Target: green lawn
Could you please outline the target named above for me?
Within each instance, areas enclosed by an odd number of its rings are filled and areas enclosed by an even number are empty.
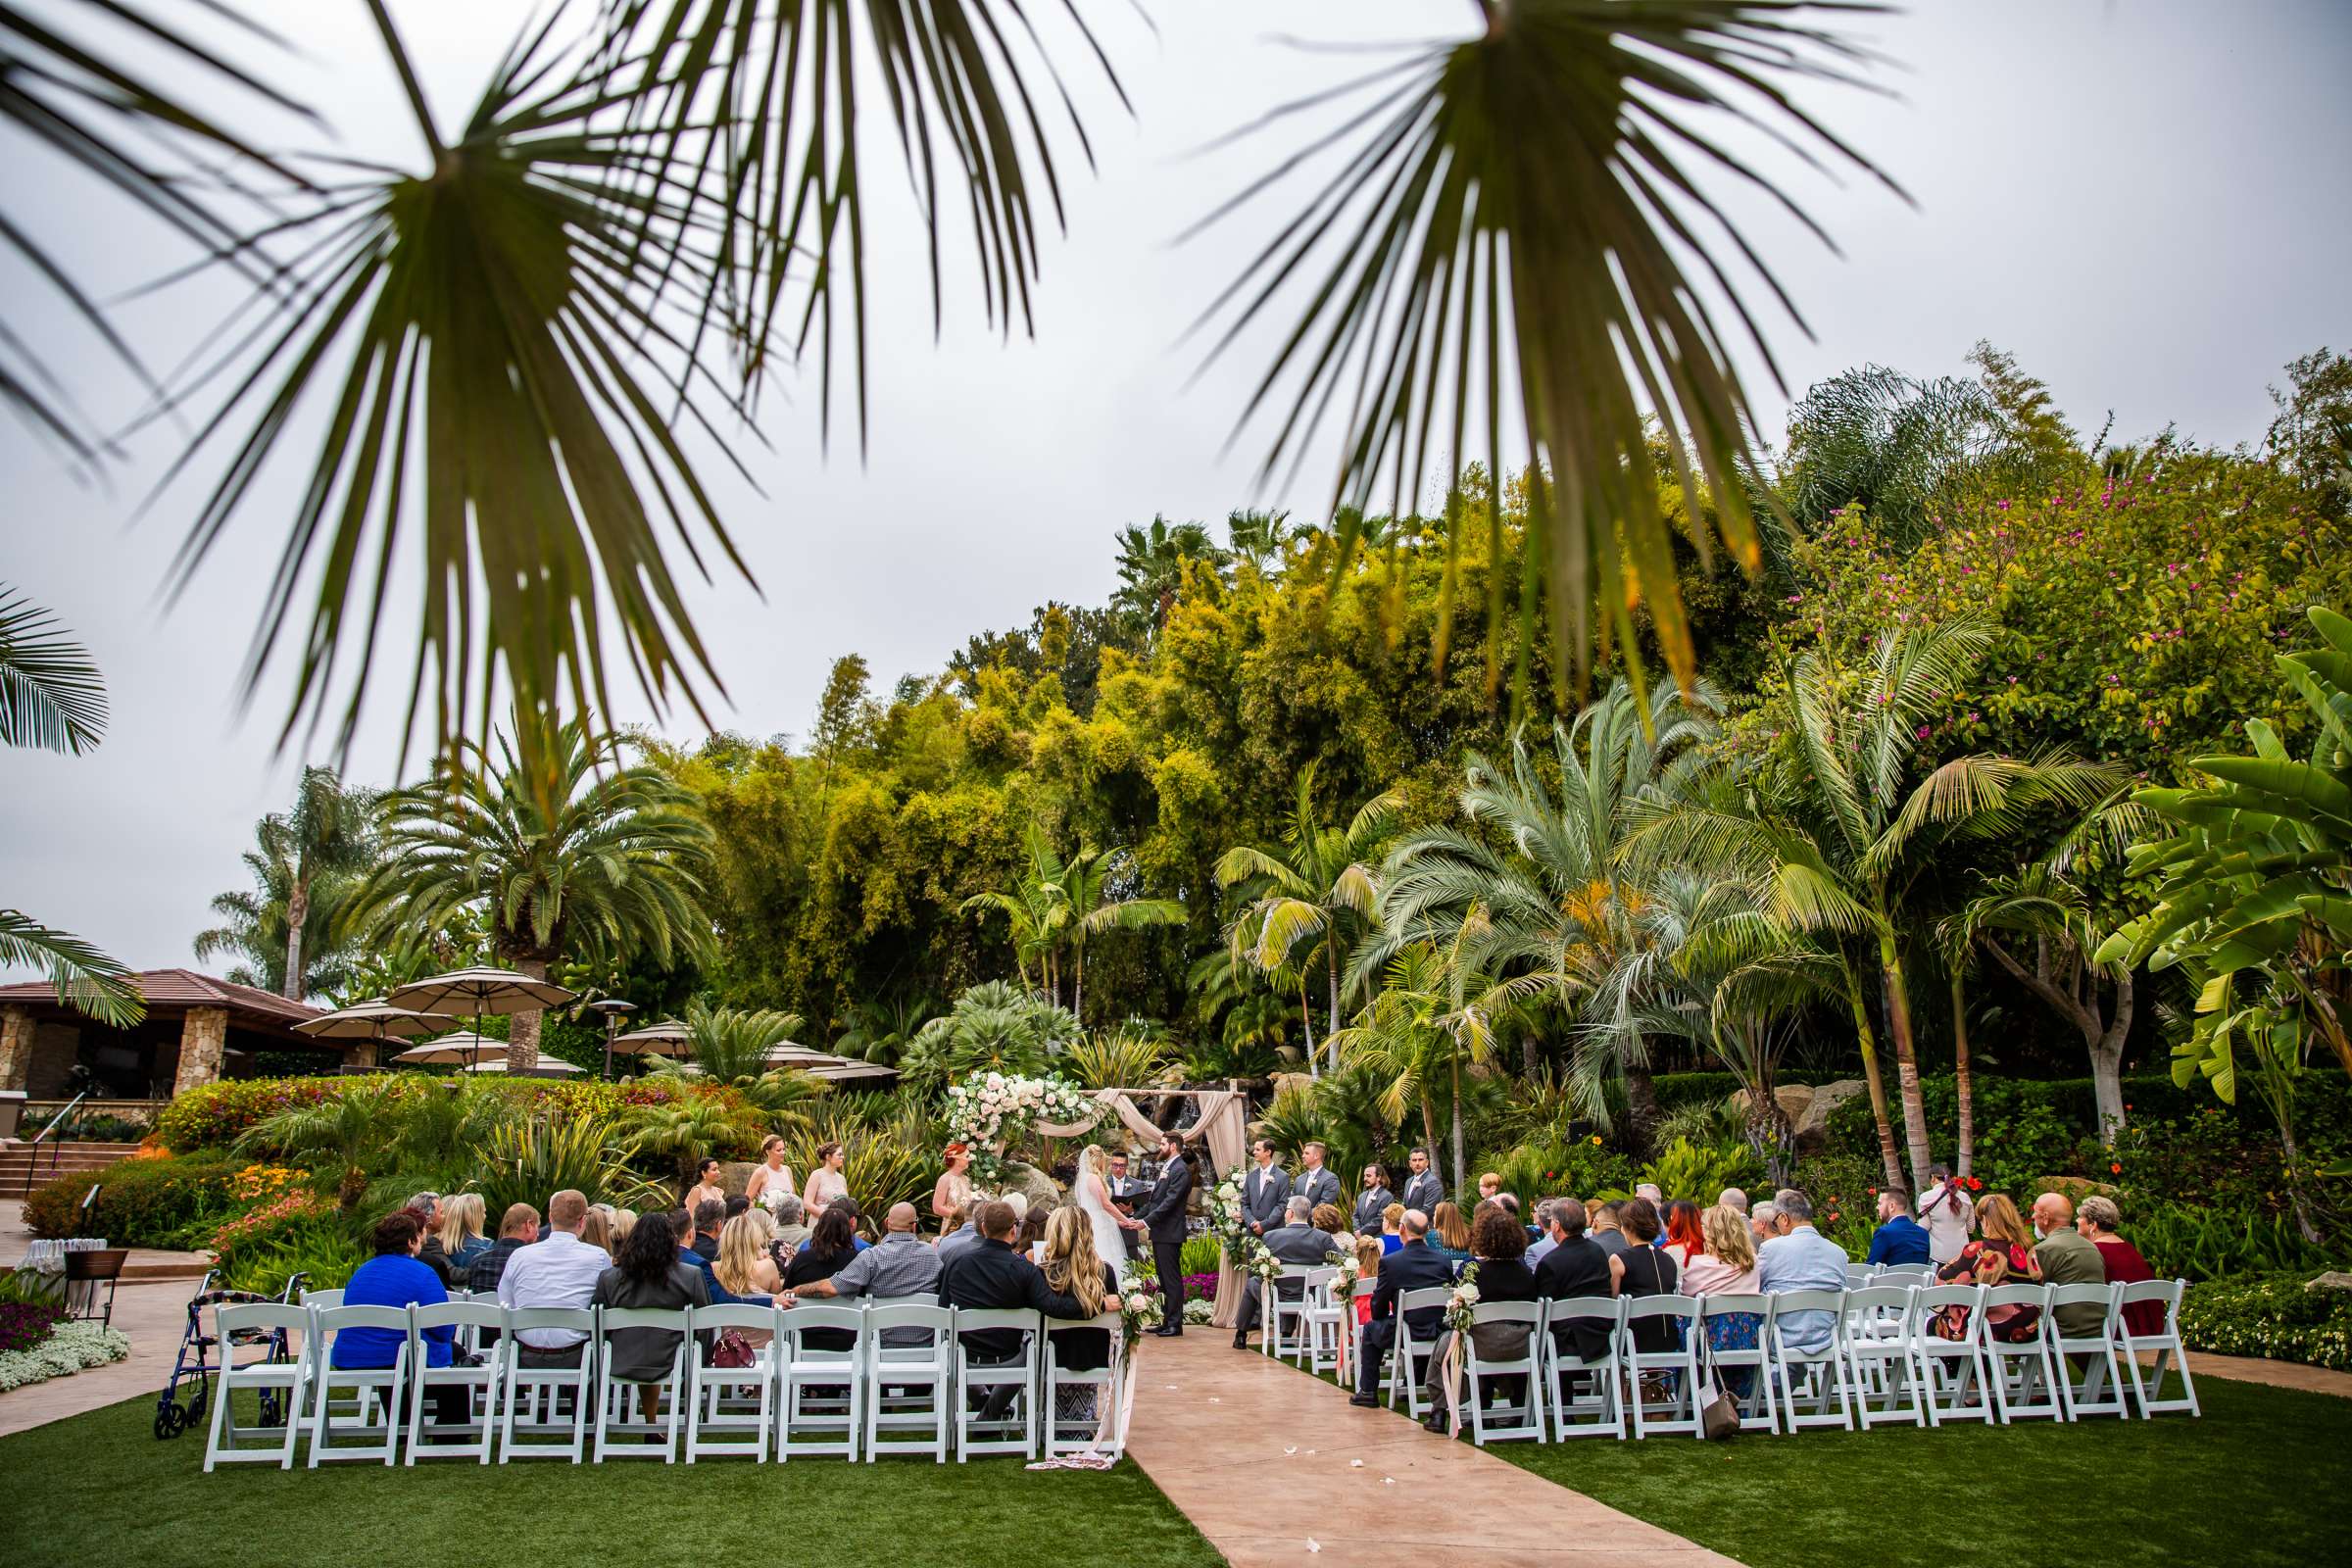
[[[783,1465],[703,1461],[692,1468],[649,1463],[476,1465],[450,1461],[412,1470],[349,1464],[286,1473],[265,1465],[202,1473],[202,1434],[164,1444],[153,1439],[151,1396],[0,1440],[0,1563],[111,1564],[118,1568],[341,1568],[370,1562],[498,1565],[507,1568],[625,1561],[632,1568],[708,1568],[726,1563],[788,1565],[868,1560],[894,1568],[1027,1568],[1041,1561],[1118,1563],[1121,1568],[1193,1568],[1222,1559],[1131,1462],[1109,1472],[1027,1472],[1016,1458],[945,1465],[892,1458],[871,1465],[800,1458]]]
[[[2352,1450],[2352,1400],[2208,1378],[2197,1384],[2204,1416],[2140,1421],[2023,1422],[1995,1431],[1971,1423],[1933,1430],[1882,1427],[1865,1434],[1812,1429],[1792,1438],[1744,1435],[1720,1446],[1687,1438],[1494,1445],[1488,1451],[1758,1568],[1812,1568],[1842,1562],[1882,1568],[2116,1568],[2135,1564],[2313,1564],[2352,1561],[2352,1520],[2340,1492]]]

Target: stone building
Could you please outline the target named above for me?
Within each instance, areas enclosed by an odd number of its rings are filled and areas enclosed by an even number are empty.
[[[63,1003],[46,980],[0,987],[0,1091],[21,1090],[34,1101],[71,1099],[76,1066],[86,1068],[93,1099],[159,1101],[223,1077],[256,1076],[261,1053],[300,1052],[315,1062],[311,1070],[331,1072],[343,1065],[350,1042],[320,1042],[293,1033],[293,1027],[324,1009],[183,968],[140,972],[134,979],[146,1003],[146,1017],[131,1028],[108,1027]]]

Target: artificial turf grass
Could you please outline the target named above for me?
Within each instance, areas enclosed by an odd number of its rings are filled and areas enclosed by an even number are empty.
[[[0,1564],[113,1564],[120,1568],[342,1568],[377,1562],[532,1568],[624,1561],[632,1568],[706,1568],[727,1560],[788,1566],[872,1559],[891,1568],[1027,1568],[1044,1561],[1116,1561],[1124,1568],[1198,1568],[1223,1559],[1130,1460],[1107,1472],[1028,1472],[1017,1457],[957,1462],[886,1456],[872,1465],[809,1456],[778,1465],[706,1459],[691,1467],[635,1459],[577,1466],[545,1459],[485,1467],[468,1460],[438,1460],[409,1468],[351,1462],[284,1472],[270,1465],[226,1466],[205,1476],[201,1430],[168,1443],[153,1438],[154,1398],[149,1396],[0,1439]]]
[[[2352,1399],[2206,1376],[2195,1383],[2203,1415],[2124,1421],[2102,1416],[2065,1425],[2036,1418],[1994,1429],[1973,1420],[1933,1429],[1882,1425],[1866,1433],[1811,1428],[1794,1435],[1742,1434],[1720,1444],[1680,1437],[1492,1443],[1484,1451],[1755,1568],[2116,1568],[2138,1564],[2315,1565],[2352,1561],[2352,1510],[2341,1498],[2352,1465]],[[1298,1370],[1344,1395],[1336,1376]]]

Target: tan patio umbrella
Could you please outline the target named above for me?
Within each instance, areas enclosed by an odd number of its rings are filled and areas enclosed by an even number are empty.
[[[680,1058],[692,1055],[691,1031],[685,1023],[675,1020],[666,1020],[612,1037],[612,1046],[613,1053]]]
[[[393,1005],[381,998],[368,1000],[294,1025],[295,1032],[318,1039],[367,1039],[380,1046],[387,1039],[408,1039],[444,1030],[460,1021],[457,1017]]]
[[[391,1005],[424,1010],[461,1012],[472,1015],[477,1033],[481,1016],[556,1006],[572,1000],[576,994],[564,987],[515,971],[489,966],[474,966],[435,976],[397,988],[386,999]]]
[[[838,1082],[897,1077],[899,1072],[894,1068],[818,1051],[784,1040],[762,1052],[762,1062],[769,1067],[800,1070],[823,1081]]]
[[[459,1031],[422,1042],[394,1055],[393,1061],[413,1064],[449,1065],[493,1060],[503,1063],[507,1056],[508,1041],[468,1031]]]
[[[583,1069],[560,1057],[542,1054],[529,1075],[570,1076],[582,1074]],[[497,1060],[486,1060],[462,1068],[465,1072],[478,1074],[496,1074],[510,1071],[509,1063],[503,1059]]]

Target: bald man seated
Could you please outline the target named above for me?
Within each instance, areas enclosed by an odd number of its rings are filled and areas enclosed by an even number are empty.
[[[2074,1203],[2061,1193],[2046,1193],[2035,1200],[2032,1213],[2033,1223],[2039,1238],[2033,1253],[2045,1285],[2106,1284],[2106,1263],[2095,1245],[2081,1235],[2075,1226]],[[2054,1314],[2060,1334],[2068,1338],[2089,1338],[2101,1332],[2106,1310],[2096,1302],[2077,1302],[2057,1307]]]

